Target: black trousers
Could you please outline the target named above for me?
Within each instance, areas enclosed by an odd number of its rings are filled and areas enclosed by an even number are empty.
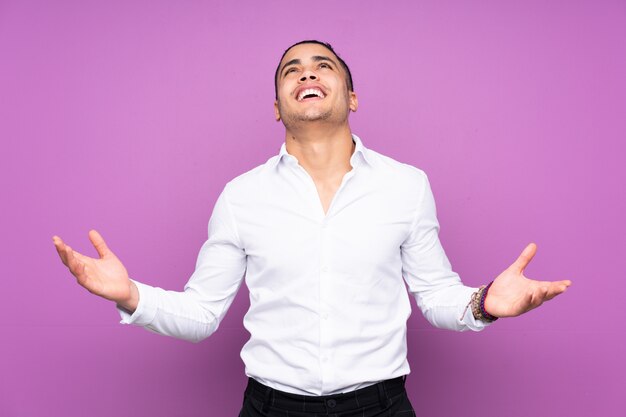
[[[239,417],[362,417],[414,417],[415,413],[409,400],[404,385],[405,376],[385,381],[377,384],[347,393],[321,396],[307,396],[288,393],[270,388],[250,378],[245,392],[243,405]]]

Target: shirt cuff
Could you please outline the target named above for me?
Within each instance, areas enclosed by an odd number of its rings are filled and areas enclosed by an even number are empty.
[[[156,288],[143,284],[134,280],[131,280],[137,287],[139,295],[139,300],[136,310],[131,314],[127,311],[116,305],[116,307],[121,317],[120,324],[131,324],[143,327],[149,325],[155,318],[157,311],[157,298],[155,293]]]
[[[471,330],[475,331],[479,331],[492,324],[492,322],[485,322],[481,320],[477,320],[474,316],[472,312],[471,305],[471,293],[467,305],[463,308],[462,317],[460,317],[460,322],[464,325]],[[472,293],[473,293],[479,290],[478,288],[472,288]]]

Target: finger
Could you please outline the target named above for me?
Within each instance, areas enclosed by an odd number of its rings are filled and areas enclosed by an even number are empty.
[[[57,236],[54,236],[53,239],[54,244],[58,254],[61,259],[63,264],[67,267],[67,258],[65,254],[65,245],[63,241]]]
[[[532,293],[530,301],[530,309],[533,309],[539,307],[546,299],[547,295],[549,291],[547,287],[538,287],[533,290]]]
[[[109,249],[101,235],[97,231],[93,229],[89,231],[89,238],[91,242],[95,248],[101,258],[103,258],[111,253],[110,249]]]
[[[84,268],[84,264],[74,257],[74,252],[70,246],[65,245],[65,257],[67,260],[67,266],[70,270],[76,277],[83,272]]]
[[[530,242],[522,252],[515,262],[511,266],[516,272],[522,273],[526,267],[530,262],[534,256],[536,252],[537,248],[536,244]]]
[[[553,288],[558,291],[560,292],[558,293],[564,292],[567,288],[571,286],[571,281],[569,280],[563,280],[561,281],[555,281],[550,283],[551,288]]]
[[[78,282],[82,285],[85,280],[86,276],[85,271],[85,264],[77,259],[74,252],[70,247],[66,245],[66,254],[68,263],[68,267],[72,273],[78,280]]]
[[[87,262],[94,261],[94,259],[90,257],[84,255],[74,250],[73,251],[73,255],[81,262],[86,264]]]
[[[548,294],[547,294],[545,299],[550,300],[566,291],[569,286],[570,284],[571,286],[571,281],[565,280],[567,281],[563,281],[548,283],[550,284],[548,288]]]
[[[531,303],[534,308],[538,306],[542,303],[550,300],[566,291],[571,281],[566,280],[564,281],[551,282],[547,281],[533,281],[533,287],[532,292]]]
[[[94,261],[94,259],[90,257],[84,255],[72,249],[67,245],[61,241],[59,245],[58,247],[57,245],[57,250],[58,252],[60,247],[63,250],[59,253],[61,254],[62,252],[65,256],[65,252],[68,247],[71,251],[72,255],[80,261],[84,263],[86,263],[90,261]],[[64,257],[67,259],[67,256]],[[60,238],[58,238],[59,240],[60,242]]]

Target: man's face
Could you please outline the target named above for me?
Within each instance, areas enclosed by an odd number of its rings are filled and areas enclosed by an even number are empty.
[[[332,123],[342,123],[346,121],[350,110],[356,111],[358,106],[356,93],[348,91],[345,71],[334,54],[322,45],[314,44],[301,44],[290,49],[281,62],[278,73],[277,84],[278,99],[275,103],[275,110],[276,120],[282,120],[287,128],[302,122],[324,121]]]

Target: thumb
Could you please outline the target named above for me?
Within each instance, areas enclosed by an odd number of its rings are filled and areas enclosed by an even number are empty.
[[[112,254],[101,235],[95,230],[89,230],[89,238],[91,242],[95,248],[101,259],[108,255]]]
[[[511,267],[518,272],[522,273],[526,267],[530,262],[533,258],[537,250],[536,244],[530,242],[525,248],[517,259],[512,265]]]

